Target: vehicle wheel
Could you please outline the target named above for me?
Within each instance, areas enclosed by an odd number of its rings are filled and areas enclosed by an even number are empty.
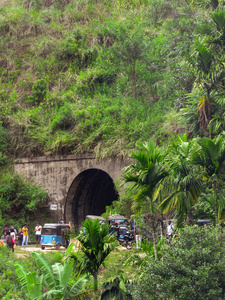
[[[41,249],[44,250],[46,248],[43,246],[41,246]]]
[[[132,249],[132,243],[130,243],[128,242],[126,246],[126,247],[128,250]]]

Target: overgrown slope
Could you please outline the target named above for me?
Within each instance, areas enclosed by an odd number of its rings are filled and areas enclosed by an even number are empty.
[[[80,153],[92,150],[99,157],[114,155],[126,155],[139,139],[143,141],[153,137],[159,144],[173,140],[176,134],[185,130],[184,125],[178,121],[178,110],[184,106],[186,94],[191,92],[195,76],[193,70],[185,61],[195,37],[193,32],[198,22],[209,17],[206,10],[202,10],[201,4],[210,11],[210,1],[199,1],[137,0],[117,0],[113,1],[99,0],[13,0],[0,2],[0,112],[1,150],[0,163],[5,163],[6,155],[10,157],[24,157],[29,156]]]

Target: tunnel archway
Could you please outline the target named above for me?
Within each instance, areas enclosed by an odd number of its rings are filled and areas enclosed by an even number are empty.
[[[100,215],[105,212],[105,207],[111,205],[113,201],[118,199],[118,194],[115,189],[113,181],[111,177],[105,172],[99,169],[89,169],[82,172],[75,178],[70,187],[68,193],[66,200],[65,207],[65,218],[66,222],[70,221],[72,226],[76,228],[85,220],[85,215]]]

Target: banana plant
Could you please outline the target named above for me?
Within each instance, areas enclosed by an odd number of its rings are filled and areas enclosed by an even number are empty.
[[[31,272],[27,273],[25,269],[20,265],[17,263],[15,263],[15,267],[17,275],[21,282],[22,288],[28,300],[37,300],[42,298],[42,289],[43,275],[39,276],[38,276],[36,272]]]
[[[71,286],[69,283],[71,277],[74,269],[74,261],[66,261],[64,264],[60,263],[56,263],[52,265],[50,263],[44,256],[44,255],[36,252],[32,252],[32,255],[35,259],[40,270],[42,274],[39,278],[36,272],[32,272],[28,273],[24,270],[22,266],[17,263],[15,265],[16,271],[22,285],[22,287],[28,300],[30,299],[34,300],[43,299],[52,299],[54,298],[66,300],[67,299],[71,299],[80,293],[87,280],[86,276],[82,277]],[[47,291],[44,293],[41,291],[43,290]]]

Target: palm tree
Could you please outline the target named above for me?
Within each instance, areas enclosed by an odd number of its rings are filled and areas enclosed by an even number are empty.
[[[195,87],[187,97],[193,101],[188,103],[188,106],[182,110],[182,115],[188,124],[196,131],[200,128],[200,132],[204,134],[208,133],[211,138],[212,127],[218,126],[223,120],[223,114],[221,117],[221,107],[220,103],[224,98],[224,84],[225,72],[223,62],[223,57],[225,42],[225,10],[220,11],[216,11],[211,14],[211,21],[208,23],[200,23],[194,32],[200,36],[194,50],[189,58],[191,64],[196,75]],[[195,125],[193,127],[193,120]],[[210,128],[211,130],[207,132]]]
[[[83,253],[82,257],[80,258],[75,254],[71,254],[71,258],[75,260],[80,271],[81,272],[89,272],[93,276],[94,282],[94,292],[96,292],[98,288],[98,272],[99,268],[104,262],[107,256],[118,246],[118,242],[115,236],[110,235],[109,232],[110,227],[107,223],[101,225],[98,219],[92,220],[86,219],[83,223],[84,230],[77,236],[77,238],[81,245],[81,249]]]
[[[146,54],[149,49],[149,45],[147,45],[145,36],[143,30],[139,29],[134,32],[128,34],[124,33],[118,35],[118,41],[114,44],[112,48],[114,55],[114,59],[118,62],[125,66],[125,71],[127,69],[128,75],[131,79],[132,85],[132,89],[134,97],[137,97],[136,80],[137,82],[137,69],[136,71],[138,61],[144,60],[146,58]]]
[[[216,223],[220,218],[222,209],[225,208],[225,201],[220,200],[225,198],[221,196],[222,190],[224,190],[225,166],[225,146],[222,137],[219,137],[213,140],[209,138],[203,138],[198,141],[198,144],[201,146],[200,151],[194,153],[192,157],[192,163],[201,167],[204,175],[204,178],[207,183],[209,188],[212,188],[214,203],[214,208]]]
[[[172,210],[176,213],[177,227],[182,227],[184,223],[186,217],[191,217],[191,209],[193,205],[197,202],[200,195],[203,190],[202,181],[198,174],[199,174],[198,170],[194,169],[192,164],[190,162],[190,158],[195,152],[199,150],[194,141],[187,141],[187,134],[182,136],[178,136],[178,140],[171,145],[167,158],[166,162],[168,167],[170,171],[170,175],[166,179],[164,183],[164,191],[168,196],[161,202],[160,207],[163,211],[165,213]]]
[[[27,298],[31,300],[36,299],[51,298],[51,297],[64,300],[71,299],[77,295],[79,295],[83,287],[87,281],[86,277],[83,277],[74,283],[72,286],[68,285],[69,282],[74,269],[74,261],[68,261],[64,264],[58,263],[51,265],[49,261],[40,253],[33,252],[32,255],[35,259],[39,268],[43,274],[39,277],[36,272],[31,272],[27,273],[21,265],[15,262],[15,268],[18,276],[22,284],[22,287],[25,293]],[[71,250],[73,244],[71,244],[69,250]],[[46,291],[43,295],[43,287]]]
[[[157,225],[160,221],[158,217],[158,206],[156,200],[157,200],[161,190],[163,181],[168,174],[163,163],[164,155],[162,151],[159,147],[155,146],[155,143],[151,140],[142,144],[138,144],[138,150],[135,152],[133,152],[131,157],[135,162],[130,165],[124,170],[123,177],[125,183],[133,183],[133,188],[136,189],[136,200],[145,211],[141,211],[147,213],[148,213],[146,220],[147,224],[152,230],[154,247],[155,251],[155,259],[157,259],[157,252],[156,243],[157,245],[156,231]]]

